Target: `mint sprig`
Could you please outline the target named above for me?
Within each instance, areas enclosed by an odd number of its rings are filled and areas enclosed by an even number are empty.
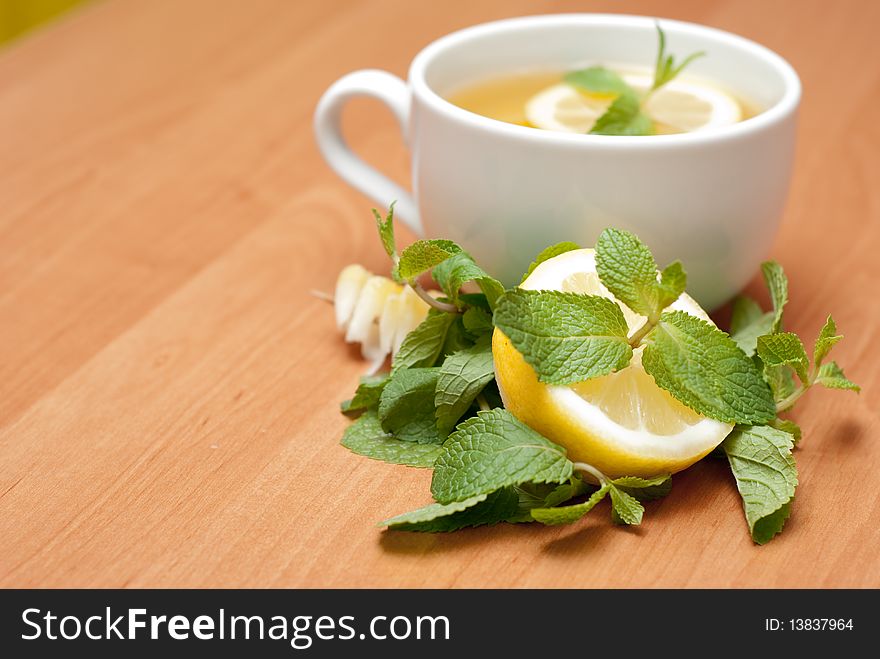
[[[357,454],[391,463],[434,469],[431,489],[435,503],[382,522],[392,530],[447,532],[470,526],[537,521],[550,525],[576,522],[607,498],[613,523],[639,524],[647,502],[670,494],[670,476],[609,478],[587,463],[569,461],[565,450],[525,425],[504,408],[494,376],[491,336],[495,328],[505,334],[542,381],[557,385],[570,384],[628,367],[636,350],[641,350],[641,364],[660,387],[699,414],[737,425],[720,447],[732,469],[753,541],[761,545],[776,536],[791,513],[798,478],[792,450],[802,433],[798,424],[782,417],[814,385],[859,391],[829,354],[842,338],[831,315],[821,330],[810,354],[796,334],[783,331],[789,285],[782,268],[773,261],[761,266],[773,308],[767,312],[747,297],[735,301],[730,336],[707,321],[671,308],[686,289],[686,273],[677,261],[660,270],[649,249],[630,233],[612,228],[602,232],[596,246],[597,275],[615,299],[570,293],[516,289],[506,290],[454,242],[439,240],[418,241],[397,254],[392,209],[384,218],[376,213],[377,229],[398,279],[416,290],[433,307],[423,322],[406,337],[394,360],[391,373],[364,379],[342,410],[356,419],[343,436],[342,444]],[[435,299],[422,290],[417,278],[431,270],[446,298]],[[539,253],[529,272],[551,257],[578,247],[572,243],[559,243]],[[627,326],[620,304],[642,317],[641,325]],[[592,71],[594,84],[614,85],[613,79]],[[480,293],[464,292],[469,281],[478,285]]]
[[[741,297],[734,302],[732,321],[733,337],[741,348],[754,357],[772,391],[777,415],[790,411],[801,397],[814,385],[859,391],[859,387],[848,379],[834,362],[823,363],[832,349],[843,337],[838,335],[835,320],[829,315],[814,344],[812,366],[803,342],[795,333],[783,332],[784,310],[789,301],[789,284],[782,267],[774,261],[766,261],[761,268],[773,309],[765,313],[753,299]],[[802,440],[802,428],[792,420],[776,416],[765,425],[759,426],[738,425],[721,447],[730,462],[741,495],[749,528],[755,543],[763,544],[779,533],[790,514],[797,480],[797,472],[791,449]]]
[[[788,301],[788,281],[782,268],[777,262],[767,261],[760,267],[771,298],[772,310],[765,313],[756,301],[746,296],[739,296],[735,299],[732,307],[731,328],[731,337],[748,356],[755,355],[758,337],[781,332],[784,309]]]
[[[793,437],[787,432],[766,425],[762,426],[739,426],[722,442],[722,449],[726,455],[737,483],[737,487],[742,498],[746,518],[754,541],[763,545],[780,532],[791,511],[791,505],[798,482],[796,466],[792,455]]]
[[[705,416],[729,423],[764,423],[775,417],[776,409],[770,389],[752,360],[747,357],[726,334],[710,323],[681,311],[663,312],[657,326],[645,337],[646,346],[642,359],[643,366],[659,386],[685,405]]]
[[[773,311],[770,333],[779,333],[782,329],[782,324],[784,309],[788,302],[788,281],[781,265],[773,261],[765,261],[761,267],[762,273],[769,290]]]
[[[433,404],[437,427],[441,437],[446,437],[488,384],[494,379],[494,366],[489,337],[485,336],[474,345],[449,355],[440,368],[435,387]]]
[[[828,388],[860,391],[860,387],[845,376],[842,370],[835,362],[823,363],[833,348],[844,336],[837,334],[837,325],[830,314],[814,342],[812,366],[802,339],[793,333],[782,331],[785,306],[788,302],[788,281],[781,266],[777,262],[769,261],[762,264],[762,272],[769,291],[773,310],[763,314],[755,301],[743,297],[740,306],[749,308],[753,326],[745,325],[744,332],[754,333],[755,318],[758,325],[766,328],[765,333],[755,338],[754,343],[757,363],[763,368],[763,374],[774,395],[777,414],[790,410],[801,397],[816,383]],[[746,335],[741,332],[740,339]]]
[[[829,314],[814,344],[813,359],[815,366],[820,366],[831,350],[844,336],[837,334],[837,328],[834,319]]]
[[[652,85],[645,94],[640,95],[616,73],[604,67],[596,66],[581,70],[570,72],[564,76],[564,81],[575,88],[596,94],[613,94],[615,98],[606,110],[596,121],[590,130],[590,134],[609,135],[651,135],[655,133],[654,121],[644,112],[645,104],[652,94],[678,76],[684,68],[697,58],[706,54],[701,51],[690,54],[677,64],[674,56],[666,53],[666,36],[657,22],[658,49]]]
[[[560,525],[571,524],[577,522],[593,509],[605,496],[610,489],[610,485],[604,485],[590,495],[586,501],[574,505],[559,507],[537,508],[531,511],[531,514],[534,519],[546,525]]]
[[[764,312],[755,300],[745,296],[739,296],[733,300],[730,327],[730,336],[745,354],[750,357],[755,354],[758,337],[771,332],[774,319],[774,312]]]
[[[611,481],[617,488],[631,495],[641,501],[651,501],[665,497],[670,493],[672,485],[672,479],[670,474],[662,474],[648,479],[629,476],[617,478]]]
[[[705,55],[704,51],[694,52],[683,59],[680,63],[676,63],[674,56],[666,53],[666,36],[657,21],[656,26],[659,42],[653,83],[650,91],[655,91],[669,82],[679,75],[683,69],[696,59]]]
[[[632,94],[633,90],[622,78],[619,74],[604,67],[594,66],[586,69],[568,72],[564,77],[564,81],[568,84],[592,93],[599,94],[621,95]]]
[[[601,281],[615,297],[637,313],[655,322],[659,319],[660,313],[684,292],[686,285],[686,276],[680,262],[675,262],[666,267],[658,276],[658,267],[650,250],[633,233],[609,228],[600,234],[596,247],[596,269]]]
[[[423,444],[401,440],[386,432],[382,427],[376,411],[370,410],[361,416],[345,430],[341,444],[355,453],[369,458],[386,462],[414,467],[431,468],[442,450],[439,444]]]
[[[575,462],[574,468],[583,470],[599,481],[599,487],[583,502],[565,506],[557,506],[563,502],[548,497],[545,503],[547,507],[532,509],[531,514],[534,519],[546,525],[570,524],[578,521],[593,509],[608,493],[611,497],[612,507],[612,520],[618,524],[639,525],[645,512],[641,501],[650,501],[667,495],[671,488],[671,478],[667,473],[650,479],[635,477],[623,477],[611,480],[590,466]],[[560,489],[574,486],[560,486]],[[583,489],[583,481],[578,481]]]
[[[398,439],[424,444],[432,443],[437,444],[442,442],[444,438],[436,424],[434,398],[440,371],[438,367],[430,368],[415,368],[400,370],[394,373],[382,391],[378,406],[378,413],[383,429]]]
[[[433,366],[441,355],[451,328],[455,321],[455,316],[449,313],[430,310],[424,321],[406,336],[392,362],[393,371],[407,369]]]
[[[441,503],[459,501],[507,487],[524,483],[562,483],[572,475],[572,463],[567,459],[565,449],[547,440],[502,408],[482,412],[462,423],[443,445],[443,451],[435,463],[431,489],[435,499]]]
[[[341,411],[345,414],[352,416],[357,416],[362,412],[378,405],[381,394],[390,377],[384,374],[377,376],[367,376],[362,379],[352,399],[345,401],[341,404]]]
[[[379,524],[393,530],[423,532],[449,532],[468,527],[495,524],[515,518],[518,512],[519,498],[517,491],[512,487],[506,487],[487,494],[480,494],[461,501],[454,501],[445,504],[433,503],[422,508],[394,517]]]
[[[457,306],[461,306],[461,299],[460,294],[462,286],[469,282],[475,282],[485,296],[490,309],[494,309],[498,297],[504,293],[504,288],[502,284],[488,274],[476,264],[471,256],[462,250],[436,265],[433,270],[433,276],[451,302]]]
[[[506,293],[499,301],[494,316],[494,325],[505,334],[536,372],[541,381],[551,384],[569,384],[604,375],[624,367],[631,361],[632,349],[627,340],[627,325],[619,306],[608,298],[555,291],[536,291],[516,289]]]
[[[785,332],[786,333],[768,334],[757,338],[757,355],[763,363],[765,369],[772,369],[785,366],[791,367],[802,383],[806,384],[810,381],[809,370],[809,359],[803,344],[799,337],[795,333]]]
[[[637,95],[633,92],[619,95],[595,122],[590,130],[590,134],[600,135],[633,136],[653,135],[655,131],[653,120],[643,112],[643,107]]]
[[[392,202],[389,206],[388,212],[384,218],[380,215],[376,209],[371,209],[376,222],[377,229],[383,248],[388,256],[395,262],[398,260],[394,227],[393,223],[395,202]]]
[[[612,521],[616,524],[635,525],[639,525],[643,519],[644,511],[643,505],[633,496],[611,484],[608,486],[612,504]]]

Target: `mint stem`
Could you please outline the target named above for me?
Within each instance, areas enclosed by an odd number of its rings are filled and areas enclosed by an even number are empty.
[[[604,474],[594,467],[586,463],[576,462],[573,465],[573,469],[584,472],[590,475],[596,480],[598,485],[603,486],[607,483],[607,478]]]
[[[801,385],[787,397],[777,403],[776,410],[778,414],[792,408],[799,398],[806,392],[810,385],[805,386]]]
[[[476,396],[476,401],[481,411],[490,411],[491,407],[488,402],[484,395],[481,393]]]
[[[411,280],[406,283],[411,286],[418,296],[430,306],[440,311],[448,313],[463,313],[460,309],[454,305],[442,302],[437,300],[427,293],[418,281]]]
[[[814,383],[818,375],[818,366],[814,365],[806,382],[801,384],[798,388],[789,395],[777,403],[776,410],[778,414],[792,408],[799,399]]]
[[[635,348],[639,346],[643,338],[656,326],[656,322],[649,318],[648,318],[644,324],[629,337],[628,342],[631,347]]]

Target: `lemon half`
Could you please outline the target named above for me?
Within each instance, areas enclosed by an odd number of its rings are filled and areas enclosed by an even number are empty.
[[[644,112],[653,120],[658,133],[679,133],[710,129],[730,125],[741,121],[743,117],[741,106],[735,99],[725,92],[708,84],[691,80],[673,80],[652,94],[645,103]],[[527,102],[525,112],[528,122],[534,127],[547,130],[585,134],[591,130],[595,122],[607,109],[614,99],[614,95],[588,93],[565,83],[559,83],[539,92]],[[622,76],[625,82],[638,92],[645,94],[653,82],[651,76],[631,74]]]
[[[496,328],[493,337],[493,353],[497,382],[505,407],[519,419],[552,441],[566,448],[570,459],[592,465],[611,478],[626,475],[648,477],[663,473],[673,473],[686,468],[712,451],[732,431],[732,426],[700,415],[676,400],[657,385],[641,366],[642,348],[636,348],[631,364],[618,372],[569,386],[548,385],[539,381],[535,372],[502,332]],[[613,297],[596,275],[594,249],[580,249],[561,254],[539,265],[520,287],[525,289],[566,291]],[[704,310],[684,293],[671,307],[711,322]],[[631,332],[641,326],[645,319],[619,303]]]

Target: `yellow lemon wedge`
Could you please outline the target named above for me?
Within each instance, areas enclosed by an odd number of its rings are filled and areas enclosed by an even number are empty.
[[[644,103],[643,111],[654,121],[658,133],[675,133],[692,132],[732,125],[743,119],[742,107],[734,98],[722,90],[707,83],[686,79],[675,79],[651,94]],[[533,127],[560,132],[589,133],[595,122],[607,109],[615,97],[604,94],[594,94],[580,90],[565,83],[560,83],[543,90],[527,101],[525,111],[527,120]],[[640,94],[646,94],[653,80],[650,76],[637,74],[622,75],[625,82]]]
[[[502,332],[496,328],[492,345],[497,383],[506,408],[520,420],[554,442],[566,448],[571,460],[591,464],[611,478],[626,475],[647,477],[685,469],[712,451],[732,431],[732,426],[700,415],[682,404],[658,386],[641,365],[642,348],[636,348],[631,364],[618,372],[569,386],[548,385],[539,381],[535,372]],[[614,298],[601,283],[596,273],[594,249],[580,249],[561,254],[539,265],[520,287],[527,289],[575,292]],[[704,311],[688,294],[684,294],[670,307],[712,322]],[[631,333],[642,325],[646,319],[619,303]]]

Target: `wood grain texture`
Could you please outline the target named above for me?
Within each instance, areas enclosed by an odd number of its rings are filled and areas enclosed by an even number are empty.
[[[689,0],[683,2],[494,0],[465,2],[225,0],[101,1],[0,52],[0,499],[0,586],[562,587],[567,586],[880,587],[880,423],[880,304],[880,125],[872,108],[880,107],[880,2]],[[362,460],[337,445],[346,422],[336,404],[350,393],[364,363],[338,338],[328,306],[307,295],[310,288],[329,289],[340,267],[356,260],[378,270],[385,262],[369,220],[369,202],[342,184],[322,163],[311,137],[311,114],[321,92],[339,75],[359,67],[380,67],[402,75],[413,55],[430,40],[465,25],[506,16],[562,11],[627,11],[696,21],[743,34],[779,51],[799,70],[805,87],[797,163],[790,201],[773,254],[788,270],[794,297],[787,311],[789,328],[812,338],[830,311],[847,337],[834,355],[863,387],[863,394],[816,392],[807,397],[794,415],[808,434],[797,456],[801,479],[794,514],[782,536],[760,549],[750,542],[727,466],[707,460],[678,477],[672,496],[651,505],[641,528],[614,529],[600,513],[571,528],[505,526],[440,536],[380,532],[375,522],[429,500],[429,473]],[[346,128],[356,149],[405,182],[408,157],[390,116],[366,101],[347,114]]]

